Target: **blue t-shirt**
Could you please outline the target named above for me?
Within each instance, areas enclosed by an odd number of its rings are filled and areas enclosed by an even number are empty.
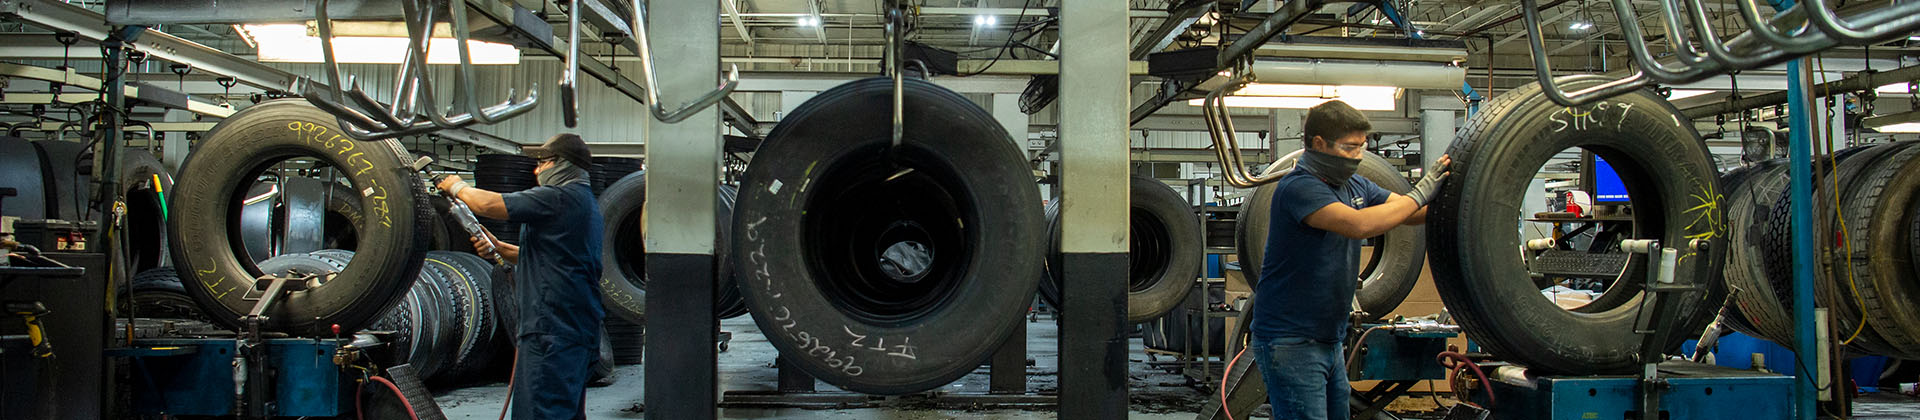
[[[518,334],[523,337],[533,334],[547,334],[590,346],[597,346],[604,315],[599,282],[602,271],[601,254],[603,222],[588,181],[580,180],[556,186],[541,186],[502,195],[509,222],[521,226],[518,264],[514,275],[519,309]]]
[[[1360,241],[1310,226],[1304,220],[1311,214],[1333,203],[1344,203],[1356,209],[1385,203],[1391,196],[1389,192],[1361,176],[1352,175],[1344,188],[1337,189],[1301,168],[1276,181],[1269,222],[1269,231],[1255,296],[1252,333],[1257,341],[1283,337],[1298,337],[1328,342],[1344,339],[1358,281]]]

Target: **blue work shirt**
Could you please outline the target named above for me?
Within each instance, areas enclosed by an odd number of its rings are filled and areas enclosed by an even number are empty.
[[[604,315],[599,280],[602,272],[601,253],[603,221],[587,180],[578,180],[557,186],[541,186],[502,195],[509,222],[520,225],[520,251],[515,273],[519,307],[518,335],[547,334],[597,348]]]
[[[1352,175],[1345,186],[1337,189],[1302,168],[1297,169],[1275,182],[1267,242],[1255,292],[1252,334],[1257,341],[1283,337],[1299,337],[1325,342],[1344,340],[1358,282],[1360,241],[1307,225],[1305,218],[1330,204],[1343,203],[1357,209],[1385,203],[1392,194],[1360,175]]]

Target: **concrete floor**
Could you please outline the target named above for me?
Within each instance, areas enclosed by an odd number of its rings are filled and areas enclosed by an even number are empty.
[[[981,409],[944,408],[915,398],[896,398],[868,407],[845,409],[789,408],[721,408],[719,417],[731,419],[764,418],[814,418],[907,420],[918,419],[1051,419],[1057,415],[1052,407]],[[1150,366],[1137,338],[1132,345],[1130,382],[1131,419],[1193,419],[1204,402],[1205,395],[1184,385],[1184,377]],[[734,333],[728,351],[719,354],[719,378],[722,390],[775,390],[777,372],[771,367],[778,354],[748,316],[722,321],[722,330]],[[617,367],[615,385],[587,390],[588,419],[642,419],[643,369],[640,364]],[[1033,362],[1028,369],[1028,390],[1052,396],[1057,392],[1057,324],[1050,318],[1028,323],[1028,349]],[[498,417],[507,390],[505,382],[440,391],[436,400],[449,419],[492,419]],[[984,394],[989,380],[984,367],[942,390],[947,392]],[[823,393],[845,392],[821,382],[815,387]]]
[[[923,398],[895,398],[856,408],[720,408],[720,418],[733,419],[766,418],[812,418],[898,420],[937,419],[1050,419],[1057,416],[1053,407],[970,409],[929,403]],[[1151,365],[1138,339],[1133,342],[1129,377],[1130,419],[1194,419],[1208,397],[1185,384],[1186,378]],[[720,383],[723,390],[769,391],[775,389],[776,372],[772,367],[777,353],[748,316],[722,321],[722,330],[734,333],[728,351],[719,354]],[[588,389],[586,405],[589,419],[642,419],[643,369],[639,364],[616,368],[614,386]],[[1057,394],[1057,324],[1050,318],[1028,323],[1028,347],[1032,365],[1028,369],[1028,391],[1046,395]],[[449,419],[493,419],[498,416],[507,391],[505,382],[439,391],[436,400]],[[1879,392],[1861,397],[1854,403],[1854,419],[1920,419],[1920,398]],[[987,388],[988,375],[984,367],[948,387],[945,392],[984,394]],[[1392,408],[1412,417],[1435,418],[1431,404],[1423,397],[1402,399]],[[844,393],[828,384],[820,383],[815,387],[823,393]]]

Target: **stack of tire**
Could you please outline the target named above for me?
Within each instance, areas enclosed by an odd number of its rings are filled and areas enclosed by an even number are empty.
[[[501,343],[506,337],[498,326],[504,321],[496,316],[495,304],[500,300],[493,291],[492,266],[473,254],[439,251],[428,252],[421,272],[398,305],[386,310],[366,330],[391,332],[392,364],[411,363],[424,379],[439,381],[463,381],[497,373],[503,365],[494,363],[497,357],[512,357],[500,353]],[[318,275],[322,282],[344,270],[352,262],[354,251],[331,249],[308,253],[279,255],[258,264],[266,274],[299,276]]]
[[[502,154],[485,154],[477,157],[474,167],[474,185],[479,188],[499,193],[508,193],[521,191],[537,186],[537,179],[533,170],[539,165],[537,160],[526,156]],[[518,229],[503,221],[482,218],[481,223],[499,239],[507,243],[520,244]]]
[[[592,190],[596,196],[602,195],[607,188],[630,174],[641,171],[644,163],[641,159],[617,157],[592,157],[592,166],[589,170]]]
[[[1819,159],[1814,168],[1813,237],[1832,240],[1816,240],[1814,288],[1818,305],[1831,310],[1832,329],[1853,352],[1920,360],[1920,274],[1920,250],[1913,246],[1920,238],[1920,175],[1920,141],[1850,147]],[[1787,166],[1783,158],[1733,170],[1721,178],[1727,186],[1734,258],[1722,273],[1729,287],[1739,291],[1726,309],[1730,323],[1738,330],[1781,343],[1794,343],[1791,300],[1792,256]]]

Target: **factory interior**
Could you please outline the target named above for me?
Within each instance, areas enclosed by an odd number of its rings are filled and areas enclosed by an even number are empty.
[[[1920,1],[1693,0],[0,0],[0,396],[0,420],[183,419],[1398,419],[1469,420],[1920,419]]]

